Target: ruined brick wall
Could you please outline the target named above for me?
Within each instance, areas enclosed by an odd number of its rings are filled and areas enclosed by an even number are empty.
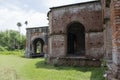
[[[31,50],[30,46],[31,44],[29,38],[30,40],[31,34],[30,35],[31,32],[27,30],[26,33],[26,46],[25,57],[30,57],[30,55],[29,55],[31,52],[30,48]]]
[[[95,1],[87,3],[86,3],[74,5],[65,6],[61,7],[51,8],[51,11],[49,13],[49,22],[50,28],[49,26],[50,31],[49,35],[49,47],[48,45],[49,51],[49,56],[53,57],[57,57],[66,56],[67,50],[67,28],[69,24],[76,21],[82,24],[85,28],[85,51],[87,52],[84,54],[90,58],[97,58],[97,59],[101,58],[101,57],[104,52],[103,48],[104,48],[103,32],[102,19],[102,15],[101,6],[99,2]]]
[[[47,42],[48,28],[49,27],[35,27],[33,28],[27,28],[26,31],[26,48],[25,57],[31,57],[31,54],[34,53],[33,50],[34,52],[33,48],[34,50],[33,45],[33,41],[38,38],[41,38],[44,42],[46,46],[48,42]],[[47,51],[46,50],[46,52],[47,52]]]
[[[104,43],[105,47],[104,45],[105,52],[106,54],[104,56],[108,62],[110,61],[111,63],[112,59],[112,28],[110,24],[110,21],[109,21],[105,23],[104,26],[105,30],[104,28]]]
[[[112,33],[112,37],[113,39],[112,38],[113,48],[113,61],[115,64],[119,64],[120,66],[120,40],[119,42],[120,38],[120,1],[118,0],[113,0],[112,4],[111,5],[111,14],[112,12],[111,17],[112,31],[113,31]]]
[[[112,15],[108,18],[110,18],[110,21],[107,21],[106,26],[107,27],[108,27],[107,24],[110,24],[112,32],[112,39],[111,37],[112,41],[112,63],[111,64],[109,63],[108,67],[109,71],[108,69],[108,75],[107,76],[108,80],[120,80],[120,74],[119,76],[120,72],[120,44],[119,46],[120,42],[120,0],[111,0],[110,11],[110,15]],[[109,0],[105,0],[107,1]],[[107,28],[106,30],[108,30]]]
[[[103,36],[103,32],[93,32],[89,33],[86,33],[86,48],[87,46],[86,51],[87,52],[86,55],[88,58],[92,58],[99,59],[103,57],[104,49],[104,45]]]
[[[104,49],[106,54],[104,56],[108,62],[111,61],[112,61],[112,29],[110,21],[110,8],[109,4],[111,3],[107,4],[109,3],[105,1],[107,0],[101,0],[102,10],[103,26],[104,26]]]
[[[51,8],[51,9],[49,17],[49,22],[50,26],[49,28],[51,29],[50,34],[57,33],[59,33],[61,31],[62,33],[66,33],[66,29],[68,25],[69,24],[74,21],[77,21],[84,25],[84,26],[86,30],[86,32],[97,31],[102,31],[103,29],[101,22],[102,15],[101,6],[99,2],[94,2],[92,3],[93,2],[89,3],[83,4],[78,5],[70,6],[55,8]]]

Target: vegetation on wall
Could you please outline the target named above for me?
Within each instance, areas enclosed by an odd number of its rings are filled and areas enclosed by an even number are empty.
[[[0,51],[13,50],[20,49],[24,49],[25,47],[25,36],[21,34],[17,31],[11,30],[7,30],[5,31],[1,31],[0,34]]]

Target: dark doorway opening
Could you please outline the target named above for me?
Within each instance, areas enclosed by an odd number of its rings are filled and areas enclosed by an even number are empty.
[[[32,56],[35,57],[40,57],[44,56],[43,48],[44,44],[44,41],[40,38],[38,38],[34,40],[33,43],[33,52],[34,52]]]
[[[68,26],[67,33],[67,55],[77,55],[80,56],[78,55],[82,56],[85,55],[85,29],[83,25],[77,22],[75,22],[73,23]]]

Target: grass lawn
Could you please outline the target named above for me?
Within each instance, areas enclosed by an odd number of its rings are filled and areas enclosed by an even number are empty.
[[[51,65],[45,64],[44,63],[44,59],[38,58],[32,59],[24,58],[19,56],[11,55],[0,55],[0,80],[104,80],[103,76],[104,70],[104,68],[97,68],[81,67],[65,67],[59,66],[61,67],[55,67]]]

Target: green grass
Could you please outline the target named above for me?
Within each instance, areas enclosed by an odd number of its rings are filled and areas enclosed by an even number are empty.
[[[104,80],[103,76],[104,70],[104,68],[97,68],[81,67],[65,67],[59,66],[61,67],[55,67],[51,65],[46,64],[44,63],[44,59],[39,58],[31,59],[26,58],[15,55],[0,55],[0,80]]]
[[[17,55],[21,56],[26,52],[23,50],[16,50],[14,51],[0,51],[0,55]]]

